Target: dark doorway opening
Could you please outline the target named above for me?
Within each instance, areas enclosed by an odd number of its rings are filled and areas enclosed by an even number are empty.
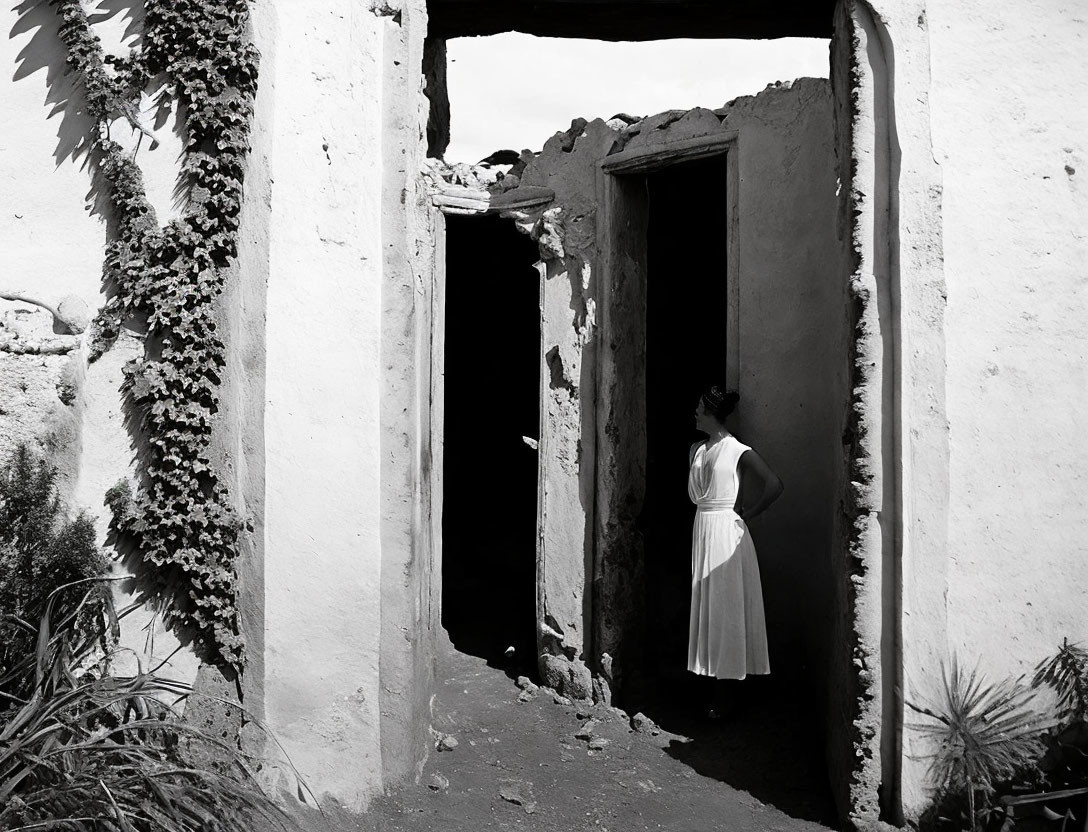
[[[456,649],[535,676],[537,452],[529,441],[538,441],[540,404],[540,332],[538,246],[510,221],[494,216],[447,216],[445,300],[442,623]]]
[[[686,675],[688,612],[690,593],[690,540],[694,508],[686,493],[689,447],[702,436],[694,428],[694,412],[700,390],[709,380],[725,384],[727,331],[726,258],[726,156],[722,155],[672,165],[647,175],[648,204],[646,302],[646,394],[647,442],[646,495],[642,517],[647,595],[647,619],[655,624],[647,628],[647,670],[661,681],[682,679]]]
[[[642,709],[664,728],[688,739],[673,741],[665,751],[703,774],[729,783],[795,816],[833,825],[836,819],[823,757],[823,740],[812,694],[799,681],[797,669],[776,665],[772,650],[772,675],[733,683],[739,707],[727,720],[709,720],[706,715],[712,681],[686,672],[691,586],[691,531],[695,512],[686,490],[690,446],[706,437],[694,429],[694,412],[701,389],[709,382],[727,384],[728,321],[737,319],[729,314],[727,238],[729,223],[727,196],[729,170],[726,153],[701,159],[671,164],[645,175],[647,202],[645,308],[646,479],[644,508],[639,519],[644,548],[646,633],[640,683],[630,692],[637,701],[621,702],[626,709]],[[784,778],[782,767],[787,761],[790,774]]]

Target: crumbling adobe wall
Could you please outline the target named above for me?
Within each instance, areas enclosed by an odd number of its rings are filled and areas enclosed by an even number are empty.
[[[555,201],[544,217],[544,236],[540,241],[543,275],[541,299],[543,352],[539,495],[541,524],[538,557],[538,617],[541,627],[540,647],[545,656],[541,666],[545,682],[578,699],[591,695],[587,661],[596,668],[598,664],[589,658],[592,597],[587,576],[592,574],[594,479],[594,418],[596,311],[594,269],[597,239],[596,163],[617,144],[617,133],[602,121],[576,120],[568,131],[556,134],[523,171],[521,185],[546,187],[555,192]]]
[[[585,659],[585,628],[591,624],[596,635],[589,661],[594,669],[602,668],[602,653],[614,654],[637,642],[642,609],[639,541],[624,532],[639,514],[638,449],[644,438],[638,383],[626,383],[623,402],[597,375],[594,351],[602,348],[632,360],[628,375],[638,375],[644,338],[637,263],[629,263],[623,283],[635,306],[618,306],[617,295],[608,295],[610,346],[597,343],[593,326],[606,290],[594,281],[606,244],[599,232],[601,159],[620,150],[656,151],[695,138],[736,132],[739,176],[739,336],[742,406],[737,425],[738,435],[758,448],[789,484],[770,521],[757,527],[779,672],[801,677],[800,666],[823,667],[830,630],[831,523],[837,474],[841,464],[842,401],[846,398],[844,364],[849,338],[842,311],[842,255],[835,237],[835,168],[833,162],[831,96],[827,80],[804,79],[735,101],[723,109],[665,113],[635,122],[575,122],[570,131],[557,134],[525,169],[522,183],[551,187],[561,251],[547,262],[544,296],[546,379],[546,412],[542,448],[544,505],[540,569],[541,603],[548,651]],[[594,518],[588,488],[600,476],[628,494],[616,506],[623,516]],[[596,459],[595,413],[623,433],[624,459]],[[588,562],[593,522],[601,528],[593,563]],[[616,219],[625,227],[636,219]],[[596,509],[609,513],[611,502]]]
[[[837,470],[832,552],[831,637],[826,680],[826,753],[832,790],[840,814],[862,828],[877,824],[882,814],[881,790],[889,756],[883,723],[886,689],[881,640],[885,631],[885,563],[881,515],[884,479],[882,430],[885,425],[881,389],[883,346],[879,308],[888,308],[886,270],[877,281],[874,252],[888,249],[873,239],[873,212],[880,212],[889,194],[876,192],[876,145],[887,145],[874,137],[876,96],[865,28],[857,26],[851,4],[842,4],[837,11],[831,70],[835,112],[836,160],[840,181],[837,229],[844,267],[842,316],[853,337],[846,359],[836,368],[850,394],[841,403],[844,456]]]
[[[24,444],[47,459],[58,468],[58,488],[65,502],[69,502],[78,472],[81,440],[84,364],[81,352],[82,338],[54,318],[53,312],[35,305],[0,299],[0,460],[5,460],[17,445]],[[81,316],[85,325],[85,311]]]
[[[845,3],[839,8],[833,73],[836,79],[841,180],[848,193],[842,207],[842,232],[850,253],[850,314],[857,333],[851,383],[854,396],[843,440],[853,446],[841,522],[849,583],[841,588],[838,615],[848,617],[839,655],[831,685],[840,698],[829,714],[836,742],[830,750],[838,788],[850,792],[847,809],[861,826],[884,820],[898,823],[920,811],[926,799],[927,752],[905,721],[905,703],[929,700],[947,651],[949,436],[945,370],[947,363],[945,304],[948,293],[942,261],[942,183],[931,140],[929,22],[925,2]],[[844,782],[843,769],[853,768],[854,776]],[[850,747],[841,732],[854,733]],[[852,673],[854,686],[843,686]]]

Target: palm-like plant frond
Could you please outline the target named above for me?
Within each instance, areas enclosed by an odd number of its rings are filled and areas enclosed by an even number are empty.
[[[1078,644],[1070,644],[1066,638],[1056,654],[1040,662],[1036,669],[1032,682],[1033,687],[1040,687],[1046,685],[1052,688],[1057,696],[1057,708],[1059,717],[1064,720],[1088,720],[1088,652]]]
[[[969,674],[962,671],[954,656],[949,667],[942,670],[943,687],[941,701],[930,707],[907,702],[909,708],[929,719],[912,727],[936,744],[930,773],[940,791],[966,792],[971,807],[972,825],[975,817],[974,803],[976,792],[981,792],[984,798],[991,796],[998,785],[1037,762],[1044,749],[1042,733],[1047,726],[1046,721],[1029,706],[1033,692],[1016,679],[989,684],[975,667]]]

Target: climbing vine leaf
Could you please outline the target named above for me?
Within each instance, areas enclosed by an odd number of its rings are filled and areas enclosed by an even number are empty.
[[[68,65],[81,89],[85,111],[93,120],[89,159],[104,183],[112,223],[102,268],[108,299],[96,317],[91,361],[103,355],[129,321],[145,331],[143,356],[126,365],[122,390],[142,447],[135,491],[123,482],[106,494],[119,550],[137,564],[140,587],[146,596],[161,604],[167,624],[191,637],[200,657],[237,673],[246,658],[239,624],[237,568],[240,523],[209,454],[225,360],[225,345],[217,331],[216,304],[237,251],[243,182],[258,75],[258,53],[249,36],[249,0],[145,0],[141,39],[128,55],[106,55],[80,0],[49,0],[57,12]],[[110,137],[111,128],[121,123],[150,136],[139,122],[141,97],[152,84],[162,84],[159,94],[176,104],[183,126],[183,147],[178,186],[186,204],[180,217],[161,227],[149,202],[136,156]]]

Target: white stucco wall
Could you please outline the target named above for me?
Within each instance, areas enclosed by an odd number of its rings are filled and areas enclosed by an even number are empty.
[[[944,174],[943,230],[948,299],[946,322],[948,362],[947,386],[950,450],[948,648],[996,675],[1020,675],[1053,651],[1063,638],[1088,640],[1084,611],[1088,573],[1088,444],[1084,439],[1088,393],[1088,194],[1088,95],[1082,82],[1088,72],[1088,22],[1079,3],[1042,0],[1006,4],[937,1],[929,3],[934,154]]]
[[[212,448],[243,521],[242,613],[251,660],[245,683],[248,707],[267,720],[315,791],[355,810],[383,785],[378,673],[381,632],[380,420],[383,245],[408,264],[405,283],[412,295],[414,258],[430,256],[426,247],[407,238],[431,233],[425,226],[406,233],[396,196],[401,187],[414,187],[426,110],[419,67],[426,24],[420,1],[398,13],[386,6],[255,2],[254,35],[263,60],[238,259],[224,303],[224,332],[228,347],[219,430]],[[0,80],[0,103],[7,120],[0,134],[0,186],[5,197],[0,232],[0,289],[26,292],[54,304],[67,295],[79,296],[92,316],[102,302],[101,269],[106,230],[104,218],[90,210],[88,173],[69,158],[88,125],[53,106],[70,95],[54,11],[45,5],[22,16],[4,11],[0,58],[9,69]],[[109,516],[101,502],[106,489],[131,472],[132,452],[118,393],[123,363],[143,352],[139,339],[124,333],[112,350],[86,369],[74,423],[83,443],[70,480],[73,507],[95,512],[103,541]],[[428,650],[410,646],[385,687],[405,700],[388,705],[400,739],[387,751],[399,777],[425,756]],[[390,625],[398,637],[400,618],[424,630],[433,605],[421,583],[429,573],[430,557],[418,557],[409,522],[406,543],[389,554],[393,565],[417,563],[400,584],[391,580]],[[172,196],[179,144],[166,123],[154,151],[145,139],[139,154],[150,198],[164,223],[177,212]],[[99,26],[107,51],[123,48],[129,21],[118,15]],[[136,614],[126,630],[125,644],[142,652],[148,614]],[[406,501],[408,520],[419,514],[410,477],[389,504]],[[172,661],[174,675],[195,678],[196,661],[184,650]],[[156,623],[153,650],[159,658],[172,651],[177,642]],[[392,195],[383,239],[383,192],[396,177],[403,181]],[[404,346],[405,372],[415,372],[418,344]],[[0,302],[0,312],[24,308],[37,319],[45,314],[20,304]],[[402,419],[390,419],[412,442],[419,438]],[[114,138],[135,145],[125,129],[115,126]],[[56,376],[62,358],[42,368]],[[419,339],[430,340],[425,320]]]
[[[271,215],[266,331],[267,361],[265,416],[265,705],[268,722],[315,791],[357,810],[380,788],[379,645],[380,632],[379,455],[382,113],[383,21],[360,4],[346,0],[316,4],[297,1],[259,5],[263,76],[276,87],[270,159]]]

